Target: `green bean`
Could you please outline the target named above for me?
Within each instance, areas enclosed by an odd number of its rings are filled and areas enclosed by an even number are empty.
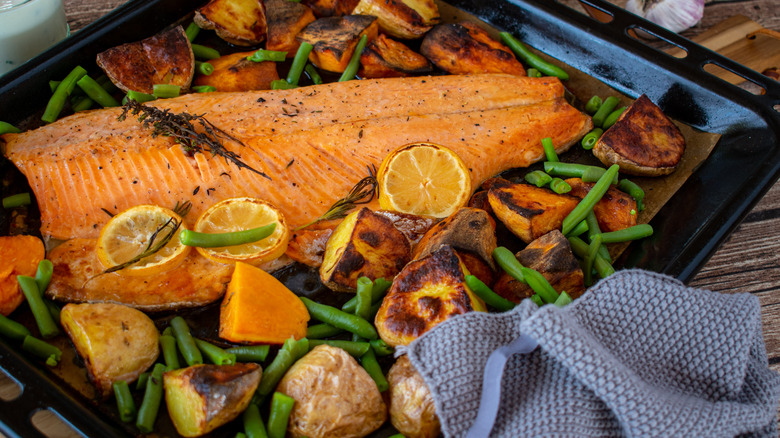
[[[268,434],[269,438],[285,438],[290,414],[295,402],[293,398],[279,392],[275,392],[272,397],[268,425]]]
[[[311,44],[306,42],[302,42],[295,56],[286,80],[288,84],[296,86],[298,85],[301,74],[303,71],[308,60],[309,55],[314,47]]]
[[[131,422],[135,420],[136,413],[137,413],[135,404],[128,385],[125,380],[114,381],[112,385],[120,418],[122,422]]]
[[[17,341],[23,341],[26,336],[30,336],[31,332],[23,325],[1,314],[0,315],[0,334],[7,338]]]
[[[139,103],[142,103],[155,100],[156,99],[155,95],[143,93],[131,90],[127,92],[126,98],[133,100]]]
[[[595,128],[584,136],[581,142],[582,147],[586,150],[592,150],[600,138],[603,133],[603,128]]]
[[[540,296],[537,294],[535,294],[530,297],[530,299],[536,304],[540,307],[544,305],[544,303]]]
[[[2,121],[0,121],[0,135],[8,133],[20,133],[21,131],[20,129],[9,123]]]
[[[312,325],[307,328],[307,332],[306,337],[310,339],[319,339],[326,338],[340,334],[344,332],[344,330],[330,325],[328,324],[322,323],[320,324]]]
[[[496,309],[502,311],[507,311],[513,309],[516,304],[500,296],[490,289],[487,285],[474,275],[468,275],[464,278],[468,288],[487,304]]]
[[[599,167],[593,166],[589,166],[583,173],[581,177],[583,182],[597,182],[603,175],[606,171],[606,169]],[[618,180],[617,175],[613,179],[612,184],[617,184]]]
[[[613,111],[605,118],[602,126],[604,130],[609,128],[616,123],[620,116],[624,113],[627,108],[624,106]]]
[[[210,63],[202,61],[195,61],[195,71],[200,74],[202,75],[206,75],[207,76],[213,74],[214,70],[214,66]]]
[[[208,248],[231,246],[244,244],[259,241],[268,237],[276,230],[276,222],[273,223],[252,229],[232,232],[220,233],[204,233],[186,229],[182,229],[179,236],[181,243],[188,246],[192,246]]]
[[[600,175],[604,173],[605,169],[601,167],[574,163],[555,162],[547,161],[544,164],[544,171],[549,174],[555,176],[571,178],[571,177],[582,178],[585,172],[592,172],[597,173]],[[615,179],[615,184],[617,183],[617,179]]]
[[[62,81],[50,80],[49,83],[50,90],[53,94],[56,90],[56,89]]]
[[[234,437],[235,438],[247,438],[247,434],[244,433],[244,432],[238,431]],[[289,0],[291,1],[293,0]]]
[[[232,365],[236,363],[236,356],[227,352],[221,348],[206,341],[195,338],[194,341],[198,348],[206,358],[214,364],[219,365]]]
[[[564,194],[570,192],[572,189],[568,183],[562,179],[557,177],[553,177],[549,184],[550,188],[554,192],[558,194]]]
[[[591,115],[595,114],[603,102],[599,96],[595,95],[588,100],[585,106],[585,112]]]
[[[305,67],[305,71],[309,77],[313,84],[318,85],[323,83],[323,81],[320,75],[312,64],[308,63],[307,63]]]
[[[405,435],[401,434],[402,433],[399,433],[392,435],[387,438],[406,438]]]
[[[526,72],[527,76],[530,77],[535,77],[537,78],[542,77],[542,73],[537,69],[535,68],[529,68]]]
[[[588,238],[591,242],[596,236],[601,234],[601,230],[594,212],[592,210],[586,217],[585,221],[588,226]],[[606,261],[611,261],[611,257],[606,247],[603,244],[599,246],[599,253]]]
[[[44,341],[28,335],[23,338],[22,345],[22,349],[27,352],[34,355],[39,358],[44,360],[47,365],[52,367],[57,365],[61,359],[62,353],[60,349]]]
[[[31,204],[31,196],[29,192],[24,192],[4,197],[2,201],[3,208],[14,208]]]
[[[248,438],[268,438],[267,430],[260,414],[258,405],[251,402],[243,414],[243,422],[245,433]]]
[[[505,247],[499,246],[493,251],[492,256],[498,265],[513,278],[523,283],[526,283],[523,274],[523,267],[517,259],[515,255]]]
[[[201,29],[196,23],[192,22],[185,28],[185,33],[187,37],[190,42],[193,42],[199,33]]]
[[[47,288],[50,282],[53,272],[53,264],[49,259],[44,259],[39,262],[37,270],[36,269],[35,280],[36,284],[40,293],[43,294]]]
[[[619,230],[602,233],[601,236],[604,243],[612,243],[623,242],[641,239],[653,235],[653,229],[651,225],[647,224],[641,224]]]
[[[300,297],[309,311],[311,317],[320,321],[345,330],[370,340],[379,338],[374,326],[366,320],[352,314],[347,313],[333,307],[315,302],[305,297]]]
[[[237,362],[262,362],[266,359],[270,349],[270,345],[255,345],[253,346],[242,346],[232,347],[225,350],[227,353],[235,355]]]
[[[140,374],[136,383],[135,390],[139,390],[146,387],[146,384],[150,375],[152,373],[147,371]]]
[[[554,305],[558,307],[563,307],[569,304],[573,301],[571,297],[564,291],[562,291],[558,298],[555,302]]]
[[[533,68],[538,70],[545,75],[558,77],[559,79],[568,80],[570,76],[564,70],[559,67],[545,61],[540,57],[531,51],[522,43],[507,32],[500,32],[501,41],[510,48],[521,61]]]
[[[61,310],[59,306],[53,302],[47,299],[44,299],[44,304],[46,305],[47,309],[55,323],[59,323],[60,321],[60,316]]]
[[[356,315],[368,321],[370,317],[370,310],[372,302],[372,296],[373,282],[367,277],[364,276],[357,279],[357,288],[356,297],[358,298],[357,305],[355,312]]]
[[[542,274],[533,269],[524,267],[522,272],[527,283],[545,303],[553,303],[557,300],[559,295]]]
[[[77,85],[93,100],[105,108],[108,107],[113,107],[120,106],[120,103],[115,99],[102,87],[93,79],[89,75],[85,75],[77,81]]]
[[[622,191],[630,195],[634,199],[638,202],[643,200],[645,196],[643,189],[635,183],[627,179],[621,179],[618,184],[618,188]]]
[[[162,334],[164,335],[159,336],[159,341],[163,355],[167,370],[174,370],[181,367],[178,355],[178,350],[176,340],[173,336]]]
[[[178,97],[181,92],[181,87],[177,85],[171,84],[153,84],[153,95],[157,98],[169,98]]]
[[[585,267],[583,271],[584,277],[584,282],[585,286],[589,286],[593,284],[592,278],[592,274],[594,263],[597,257],[599,257],[598,253],[600,248],[602,248],[602,239],[601,234],[596,234],[589,244],[588,249],[587,257],[585,259]]]
[[[91,108],[95,102],[95,101],[87,96],[81,96],[79,97],[75,97],[71,98],[71,105],[73,112],[78,112],[85,111]]]
[[[597,252],[597,257],[594,261],[594,266],[598,274],[602,279],[614,274],[615,271],[610,262],[602,258]],[[583,259],[587,257],[589,245],[578,237],[572,236],[566,237],[569,241],[573,252],[579,257]]]
[[[259,49],[252,54],[246,57],[247,60],[255,62],[267,62],[265,61],[281,62],[285,61],[287,53],[286,51],[276,51],[261,49]]]
[[[537,187],[543,187],[548,184],[552,181],[552,177],[546,173],[540,170],[535,170],[528,173],[523,177],[527,182],[536,186]]]
[[[186,363],[190,366],[203,363],[203,357],[195,341],[185,320],[180,316],[175,316],[170,322],[175,339],[176,338],[179,349]]]
[[[285,341],[282,348],[287,350],[291,353],[294,360],[298,360],[310,351],[309,343],[309,340],[306,338],[302,338],[296,341],[292,336]]]
[[[375,303],[383,298],[388,289],[393,283],[383,278],[379,278],[374,281],[372,292],[372,303]],[[354,313],[357,305],[357,295],[344,304],[341,308],[342,311],[349,313]]]
[[[367,43],[367,35],[365,34],[361,36],[359,41],[356,47],[346,68],[340,77],[338,81],[341,82],[350,80],[354,78],[357,72],[358,68],[360,64],[360,58],[365,47]]]
[[[393,354],[395,352],[394,348],[381,339],[377,339],[369,342],[371,348],[376,356],[385,356]]]
[[[375,382],[380,393],[386,391],[389,386],[387,381],[372,349],[370,349],[359,359],[361,364]]]
[[[156,363],[152,372],[147,380],[145,393],[141,404],[138,410],[138,414],[136,420],[136,426],[142,433],[146,434],[150,433],[154,429],[154,425],[156,421],[163,394],[163,388],[162,375],[166,367],[160,363]]]
[[[278,79],[280,80],[273,80],[271,83],[271,89],[274,90],[287,89],[291,89],[298,88],[298,85],[290,84],[287,80],[283,79]]]
[[[209,60],[215,59],[221,56],[219,52],[215,49],[201,45],[197,44],[191,44],[192,49],[194,57],[198,59]]]
[[[41,120],[47,123],[52,123],[57,119],[64,106],[66,100],[71,94],[76,86],[77,81],[87,74],[86,70],[80,66],[78,66],[73,69],[59,85],[48,102]]]
[[[342,349],[354,357],[362,357],[371,347],[369,342],[352,341],[342,340],[328,340],[310,339],[309,344],[310,350],[319,345],[327,345]]]
[[[617,175],[620,167],[616,164],[611,166],[572,211],[564,219],[562,225],[562,231],[564,235],[567,235],[573,227],[577,225],[580,221],[584,220],[588,213],[592,210],[594,205],[603,197],[613,180]]]
[[[284,349],[280,349],[274,359],[263,371],[263,375],[256,392],[262,396],[270,394],[284,374],[295,361],[294,357],[290,351]]]
[[[558,162],[559,160],[557,153],[555,150],[551,137],[546,137],[541,140],[541,143],[545,152],[547,161],[554,162]]]
[[[175,338],[174,333],[172,328],[169,324],[162,332],[162,335],[174,336]]]
[[[202,93],[213,92],[218,91],[216,90],[218,89],[213,86],[207,85],[197,85],[191,87],[191,90],[197,93]]]
[[[618,98],[612,96],[608,96],[604,101],[596,113],[592,116],[592,120],[595,127],[603,128],[604,121],[609,114],[614,111],[617,106],[619,102]]]
[[[18,275],[17,280],[30,307],[39,330],[42,337],[46,339],[58,335],[60,332],[48,309],[38,288],[34,278],[28,276]]]
[[[588,231],[589,231],[589,227],[586,221],[583,220],[575,227],[572,230],[569,235],[576,236],[578,236]]]

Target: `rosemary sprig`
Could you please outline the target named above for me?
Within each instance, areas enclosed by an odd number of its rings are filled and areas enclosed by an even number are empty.
[[[376,168],[373,164],[367,167],[369,174],[370,175],[362,179],[351,189],[347,196],[335,202],[322,216],[307,224],[295,228],[294,231],[297,231],[322,221],[344,218],[357,205],[366,204],[372,201],[376,193],[378,183],[376,177]]]
[[[140,114],[137,119],[146,128],[152,127],[152,136],[162,135],[172,137],[188,152],[209,152],[214,156],[220,156],[227,162],[231,162],[240,169],[245,168],[266,178],[271,179],[268,175],[253,168],[242,161],[240,155],[225,148],[222,142],[223,139],[229,139],[245,147],[243,142],[211,123],[202,115],[193,115],[186,112],[172,113],[167,109],[163,110],[155,107],[144,105],[132,99],[128,99],[118,120],[125,120],[128,112],[135,116]],[[196,121],[200,128],[200,132],[192,122]]]
[[[113,266],[103,271],[104,274],[118,271],[127,267],[139,261],[156,253],[166,246],[176,234],[181,225],[181,221],[177,220],[175,217],[171,217],[166,223],[157,228],[150,238],[148,243],[144,251],[127,261],[118,265]],[[192,206],[191,201],[187,201],[181,204],[177,202],[173,210],[178,215],[183,218],[188,214]],[[157,240],[158,236],[161,239]],[[165,231],[167,228],[169,231]]]

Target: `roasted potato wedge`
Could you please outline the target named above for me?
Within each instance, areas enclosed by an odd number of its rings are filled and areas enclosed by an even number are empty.
[[[407,239],[413,247],[417,244],[424,234],[436,223],[441,219],[430,216],[425,216],[410,214],[387,210],[379,210],[375,213],[386,217],[391,220],[393,224]]]
[[[350,15],[360,0],[301,0],[301,3],[311,8],[317,18],[336,16]]]
[[[80,304],[68,303],[61,310],[61,324],[84,362],[90,379],[102,397],[107,398],[112,392],[112,386],[115,381],[121,380],[133,382],[156,361],[159,353],[158,340],[159,334],[152,320],[143,312],[124,305],[108,303],[88,303]]]
[[[205,29],[213,29],[219,37],[230,43],[242,46],[249,46],[259,44],[265,40],[267,35],[267,22],[265,8],[262,0],[211,0],[208,4],[196,10],[193,19],[198,26]]]
[[[357,286],[357,278],[365,276],[373,280],[379,278],[392,279],[411,259],[410,245],[405,236],[393,226],[392,222],[384,216],[378,214],[367,208],[362,208],[346,217],[329,238],[320,271],[320,278],[326,286],[339,291],[354,292]]]
[[[300,41],[296,39],[298,33],[310,23],[317,19],[310,8],[304,4],[288,0],[266,0],[265,2],[267,17],[267,23],[268,35],[266,43],[266,49],[276,51],[287,51],[287,57],[294,57],[300,45]]]
[[[380,336],[385,342],[392,346],[406,345],[441,322],[454,315],[461,314],[474,310],[485,311],[485,305],[465,284],[466,269],[453,248],[448,245],[444,245],[426,257],[411,262],[396,276],[375,317],[375,325]]]
[[[210,75],[197,75],[193,81],[193,85],[207,85],[215,87],[219,91],[246,91],[271,89],[271,82],[279,78],[275,62],[269,61],[259,63],[245,59],[255,52],[249,51],[225,55],[208,62],[214,66],[214,72]]]
[[[402,77],[432,72],[432,65],[424,56],[415,52],[402,43],[391,39],[381,34],[369,44],[363,52],[360,60],[361,66],[358,72],[358,77],[367,78]]]
[[[234,365],[214,365],[210,364],[196,365],[163,373],[163,383],[166,403],[169,415],[178,433],[186,437],[196,437],[207,433],[239,416],[248,406],[256,390],[262,375],[262,368],[257,363],[238,363]]]
[[[289,419],[288,436],[316,438],[333,437],[360,437],[365,436],[376,430],[385,422],[387,417],[386,406],[376,384],[364,369],[344,350],[327,345],[319,345],[313,349],[290,368],[279,383],[276,390],[293,398],[295,403]]]
[[[336,226],[320,229],[312,229],[308,228],[294,231],[290,240],[285,254],[293,260],[311,267],[319,268],[322,264],[327,243]]]
[[[361,36],[366,34],[369,42],[376,38],[378,31],[376,18],[368,15],[348,15],[350,16],[320,18],[306,26],[297,36],[299,41],[312,44],[313,49],[308,59],[317,67],[328,71],[340,73],[345,70]]]
[[[422,377],[412,365],[406,354],[397,359],[390,369],[387,376],[389,387],[389,412],[392,425],[407,438],[434,438],[439,436],[441,428],[439,420],[436,414],[433,399],[429,390]]]
[[[666,175],[673,172],[681,161],[685,148],[685,139],[677,127],[646,95],[642,95],[623,113],[616,123],[605,132],[598,141],[593,150],[594,155],[606,165],[618,164],[622,173],[644,176],[657,176]]]
[[[437,25],[425,35],[420,48],[421,53],[439,68],[452,74],[504,73],[525,76],[526,72],[522,65],[515,57],[511,50],[491,37],[488,33],[476,24],[467,22]]]
[[[154,84],[168,84],[177,85],[185,90],[189,88],[194,74],[194,57],[190,43],[181,25],[143,40],[114,47],[98,54],[96,61],[98,65],[118,88],[124,91],[134,91],[152,94]]]
[[[415,39],[421,37],[440,21],[440,15],[436,3],[432,0],[400,0],[396,1],[378,0],[360,0],[352,12],[354,14],[361,14],[377,16],[379,27],[383,33],[402,39]]]
[[[547,233],[552,230],[560,228],[563,220],[579,202],[579,198],[573,196],[557,194],[546,188],[542,188],[522,183],[515,183],[502,179],[496,179],[488,191],[488,198],[491,208],[498,219],[514,234],[527,243]]]
[[[629,195],[611,185],[600,201],[596,203],[593,210],[602,232],[617,231],[637,224],[637,202]],[[565,181],[573,188],[568,194],[583,199],[596,183],[587,183],[578,178],[570,178]]]
[[[455,250],[471,252],[479,256],[491,269],[495,269],[492,254],[497,245],[496,238],[495,222],[486,211],[480,209],[464,207],[459,209],[448,217],[434,225],[421,239],[412,255],[412,259],[423,258],[443,245],[451,245]]]
[[[559,230],[554,230],[531,242],[526,248],[515,254],[522,265],[539,271],[557,291],[566,291],[571,298],[576,298],[582,295],[585,289],[583,272],[571,249],[569,242]],[[534,291],[526,284],[518,281],[503,272],[493,287],[493,291],[509,300],[517,303],[533,295]]]

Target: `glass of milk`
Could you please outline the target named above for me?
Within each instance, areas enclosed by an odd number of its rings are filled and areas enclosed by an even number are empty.
[[[0,76],[32,58],[69,35],[69,30],[64,11],[62,0],[0,0]]]

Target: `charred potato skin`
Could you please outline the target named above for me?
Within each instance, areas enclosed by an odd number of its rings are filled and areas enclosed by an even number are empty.
[[[445,244],[449,245],[458,250],[470,252],[479,256],[491,269],[495,269],[495,264],[491,256],[497,245],[495,223],[488,213],[482,209],[464,207],[456,211],[448,217],[434,225],[421,239],[415,249],[412,258],[417,259],[424,257]]]
[[[392,222],[384,216],[375,213],[366,207],[347,217],[336,229],[329,239],[320,269],[320,278],[325,285],[335,290],[346,292],[354,292],[357,286],[357,279],[364,276],[374,280],[378,278],[392,279],[409,261],[411,257],[410,244],[404,235],[394,227]]]
[[[522,76],[526,75],[525,69],[508,48],[499,42],[491,38],[487,32],[474,23],[468,22],[439,24],[424,36],[420,49],[421,53],[439,68],[452,74],[505,73]]]
[[[594,155],[606,165],[619,164],[621,172],[641,176],[660,176],[672,173],[681,161],[685,148],[685,140],[679,129],[646,95],[642,95],[623,113],[616,123],[602,135],[593,150]]]
[[[294,57],[301,43],[296,38],[297,34],[310,23],[317,19],[310,8],[304,4],[287,0],[266,0],[265,2],[267,17],[267,34],[266,49],[276,51],[286,51],[288,58]]]
[[[262,0],[211,0],[208,4],[196,10],[193,19],[199,27],[214,30],[219,37],[230,43],[241,46],[249,46],[258,44],[264,41],[267,35],[267,24],[265,8]]]
[[[389,412],[392,425],[407,438],[434,438],[439,436],[441,429],[440,423],[436,413],[432,396],[421,375],[415,370],[407,356],[400,356],[390,369],[387,378],[389,385]]]
[[[428,230],[441,219],[430,216],[424,216],[385,210],[377,210],[376,213],[390,219],[393,224],[407,239],[413,247],[418,244],[420,240]]]
[[[80,304],[68,303],[61,310],[61,323],[65,331],[71,339],[78,353],[84,360],[90,380],[95,386],[99,395],[105,399],[112,393],[113,382],[120,380],[131,382],[135,381],[139,375],[153,365],[159,354],[158,339],[159,333],[151,319],[139,310],[124,305],[109,303],[88,303]]]
[[[392,346],[407,345],[412,341],[443,321],[454,315],[466,313],[473,310],[485,311],[485,305],[465,286],[465,276],[467,272],[454,249],[448,245],[444,245],[426,257],[409,263],[396,277],[386,295],[375,318],[375,325],[380,336],[385,342]]]
[[[279,78],[275,61],[259,62],[250,61],[245,58],[254,53],[253,51],[230,54],[208,61],[214,68],[214,72],[210,75],[199,75],[195,77],[194,85],[209,85],[214,87],[219,91],[231,92],[238,91],[266,90],[271,89],[271,82]]]
[[[637,224],[637,203],[631,196],[611,185],[600,201],[595,204],[593,210],[598,222],[600,230],[604,232],[617,231]],[[570,195],[583,199],[596,183],[583,182],[580,178],[570,178],[565,181],[572,187]]]
[[[163,376],[166,404],[175,427],[181,435],[190,437],[203,435],[236,418],[244,411],[251,401],[262,375],[262,369],[256,363],[238,363],[233,365],[214,365],[210,364],[196,365],[166,372]]]
[[[440,21],[439,9],[433,0],[360,0],[352,12],[354,14],[363,14],[377,16],[379,27],[383,33],[402,39],[416,39],[421,37]]]
[[[553,230],[530,243],[515,255],[522,265],[540,272],[557,291],[566,291],[574,300],[585,292],[583,272],[571,249],[569,242],[559,230]],[[503,272],[493,287],[494,292],[511,301],[518,303],[524,299],[532,296],[535,292],[526,284],[520,282]]]
[[[360,0],[301,0],[301,3],[311,8],[317,18],[348,15],[350,15]]]
[[[351,356],[341,349],[325,345],[319,345],[294,364],[285,374],[277,386],[276,391],[286,394],[295,400],[288,427],[288,436],[305,436],[310,438],[329,437],[363,437],[378,429],[387,420],[387,408],[375,383],[363,368]]]
[[[378,33],[378,27],[376,17],[365,15],[351,15],[342,17],[327,17],[318,19],[306,26],[296,37],[300,42],[305,42],[312,44],[313,48],[308,59],[316,66],[324,70],[339,73],[343,72],[346,68],[361,36],[365,34],[369,42],[376,38]]]
[[[428,73],[432,72],[432,65],[424,56],[415,52],[402,43],[391,39],[380,33],[364,50],[360,57],[361,66],[357,74],[362,78],[374,78],[403,77]]]

